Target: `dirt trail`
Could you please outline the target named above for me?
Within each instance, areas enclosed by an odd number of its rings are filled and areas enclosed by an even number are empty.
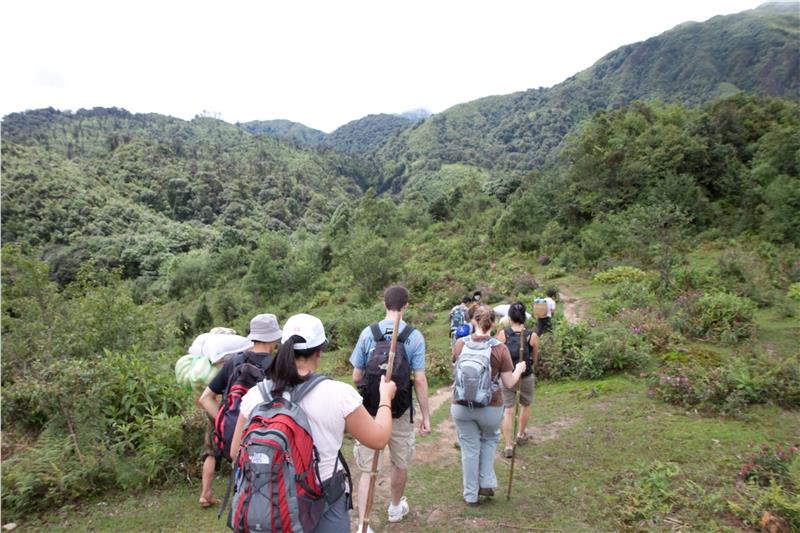
[[[456,430],[451,418],[448,414],[432,431],[434,438],[430,440],[416,443],[413,465],[427,464],[450,465],[460,473],[460,453],[456,445],[458,441]],[[440,522],[450,516],[455,516],[458,510],[439,506],[429,507],[417,502],[411,502],[411,520],[405,520],[396,524],[386,524],[381,529],[388,531],[418,532],[414,522],[425,523],[431,520]],[[384,454],[384,463],[376,481],[373,509],[371,514],[373,522],[385,523],[385,508],[390,497],[390,482],[389,475],[391,468],[387,454]],[[560,438],[562,432],[577,422],[577,418],[561,418],[546,424],[533,425],[528,428],[533,445]],[[445,403],[450,401],[452,394],[452,386],[440,387],[429,399],[430,412],[434,413]],[[356,524],[352,523],[351,531],[356,532]],[[510,461],[499,456],[497,461]],[[353,483],[357,485],[358,481],[356,476]],[[517,462],[521,463],[521,457],[517,457]]]
[[[455,427],[449,413],[432,431],[435,438],[421,442],[417,442],[413,463],[417,465],[424,464],[451,465],[460,472],[460,453],[456,445],[458,439]],[[383,459],[384,463],[376,481],[372,519],[382,524],[385,520],[385,509],[390,497],[390,462],[386,452]],[[561,418],[545,424],[533,425],[528,428],[532,445],[540,444],[547,441],[558,439],[563,431],[577,422],[576,418]],[[560,288],[564,316],[569,323],[575,323],[586,318],[589,304],[585,299],[579,298],[568,289]],[[411,502],[411,516],[415,521],[420,520],[424,522],[431,520],[441,521],[443,517],[452,515],[455,510],[438,507],[428,508],[415,502]],[[435,413],[445,402],[449,402],[452,396],[452,386],[446,386],[438,389],[429,399],[430,412]],[[417,531],[410,521],[404,520],[397,524],[386,524],[386,531]],[[357,524],[353,523],[351,530],[356,531]],[[357,474],[354,478],[354,485],[358,484]],[[499,456],[497,461],[509,461]]]
[[[570,291],[564,288],[560,288],[561,303],[563,306],[563,313],[568,323],[573,324],[586,318],[588,307],[588,302],[584,299],[578,298]]]

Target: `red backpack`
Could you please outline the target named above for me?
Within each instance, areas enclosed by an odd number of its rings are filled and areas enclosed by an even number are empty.
[[[269,381],[262,381],[257,385],[264,401],[253,410],[244,431],[235,471],[235,488],[227,525],[236,532],[266,531],[300,533],[313,530],[318,524],[324,511],[326,500],[318,469],[319,455],[312,438],[310,425],[307,417],[298,402],[319,383],[328,377],[314,373],[311,378],[291,389],[291,400],[272,396]]]
[[[215,418],[215,429],[214,442],[217,449],[217,458],[222,457],[230,461],[230,447],[232,438],[239,415],[241,400],[250,388],[263,379],[265,375],[265,369],[271,365],[273,359],[271,355],[262,359],[260,364],[254,352],[243,352],[235,356],[230,376],[223,396],[223,400]]]

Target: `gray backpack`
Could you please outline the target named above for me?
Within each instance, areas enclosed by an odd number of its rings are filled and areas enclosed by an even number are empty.
[[[474,408],[489,406],[493,393],[499,388],[497,381],[492,379],[491,360],[491,348],[501,343],[493,337],[481,342],[473,341],[470,336],[465,342],[464,346],[455,364],[454,387],[454,401],[458,404]]]

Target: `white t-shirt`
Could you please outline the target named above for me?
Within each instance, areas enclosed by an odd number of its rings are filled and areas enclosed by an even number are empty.
[[[331,477],[338,453],[342,446],[345,424],[345,418],[362,404],[362,397],[351,385],[330,379],[318,383],[299,403],[308,417],[311,428],[312,437],[320,456],[320,477],[323,482]],[[240,415],[248,418],[255,407],[263,401],[261,394],[257,386],[253,386],[243,397],[240,406]],[[289,398],[288,392],[284,392],[284,398]]]
[[[546,296],[545,301],[547,305],[547,315],[548,317],[552,317],[554,312],[555,312],[556,306],[556,302],[551,298]]]

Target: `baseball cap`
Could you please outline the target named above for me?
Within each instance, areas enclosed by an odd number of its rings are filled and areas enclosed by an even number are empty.
[[[306,341],[301,343],[295,343],[294,348],[299,350],[314,348],[323,345],[327,340],[323,324],[319,318],[304,313],[294,315],[288,319],[284,325],[281,342],[286,343],[292,336],[296,335],[301,337]]]

